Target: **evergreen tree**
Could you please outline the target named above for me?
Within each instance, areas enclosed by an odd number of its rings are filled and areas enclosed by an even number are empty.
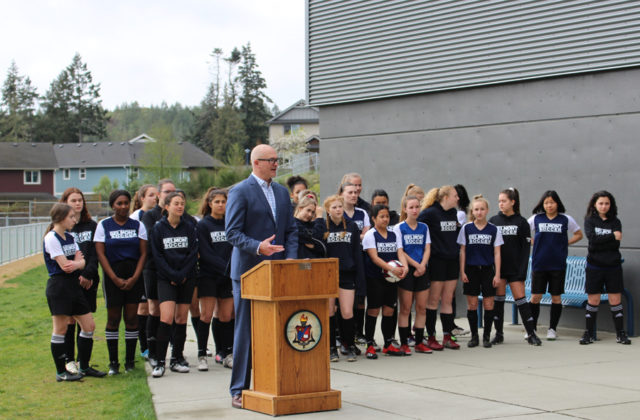
[[[167,124],[162,124],[155,127],[150,134],[155,140],[145,143],[143,153],[140,159],[140,165],[145,170],[145,174],[150,182],[156,182],[160,179],[165,178],[179,179],[182,169],[182,149],[173,135],[171,127]]]
[[[219,115],[212,123],[206,137],[210,138],[213,146],[213,154],[218,160],[227,161],[229,156],[231,146],[235,144],[244,145],[247,141],[247,137],[241,114],[235,108],[228,104],[219,109]]]
[[[213,143],[211,139],[207,134],[213,122],[218,116],[218,111],[220,100],[220,62],[223,51],[219,48],[214,48],[211,56],[214,60],[213,66],[214,76],[215,80],[209,85],[207,92],[201,103],[199,108],[194,111],[194,116],[195,122],[193,131],[190,137],[190,141],[210,154],[214,153]]]
[[[31,84],[29,77],[20,75],[15,61],[12,61],[7,73],[7,77],[3,85],[2,92],[2,101],[0,104],[0,140],[10,142],[32,141],[35,107],[35,101],[37,97],[36,89]]]
[[[266,87],[266,82],[258,68],[255,55],[252,53],[250,43],[242,47],[241,58],[241,62],[238,69],[237,79],[242,88],[242,94],[240,98],[240,110],[243,114],[243,120],[248,141],[242,145],[245,147],[250,148],[259,143],[265,142],[268,136],[268,128],[265,122],[272,116],[268,108],[267,104],[272,102],[270,98],[263,92]]]

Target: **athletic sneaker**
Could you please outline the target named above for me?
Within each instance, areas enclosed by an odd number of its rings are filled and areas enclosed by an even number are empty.
[[[416,343],[415,338],[416,337],[412,334],[407,337],[407,343],[410,347],[414,347]]]
[[[445,334],[443,338],[443,342],[442,343],[443,347],[450,349],[456,350],[460,348],[460,347],[455,341],[451,339],[451,335],[447,334]]]
[[[547,332],[547,340],[551,341],[556,340],[557,336],[557,331],[556,333],[555,329],[549,328]]]
[[[400,346],[396,346],[393,342],[391,342],[387,344],[387,345],[383,347],[382,352],[384,354],[394,356],[402,356],[406,354],[401,350]]]
[[[149,357],[148,360],[149,363],[152,368],[155,368],[158,364],[158,363],[157,359],[153,358],[154,357]]]
[[[348,355],[350,349],[343,344],[342,343],[339,347],[339,350],[342,355]]]
[[[149,360],[149,352],[147,348],[145,351],[140,353],[140,355],[143,359],[148,360]]]
[[[336,347],[333,347],[333,345],[330,349],[330,361],[333,362],[338,362],[339,360],[339,356]]]
[[[109,376],[113,376],[119,374],[119,363],[110,363],[109,366],[108,374]]]
[[[225,354],[221,352],[217,352],[215,356],[215,363],[222,364],[225,357]]]
[[[527,336],[527,342],[531,345],[537,346],[541,346],[542,343],[538,336],[537,336],[535,332],[531,333],[533,334]]]
[[[376,359],[378,358],[375,348],[371,345],[370,344],[367,348],[366,353],[366,358],[371,359]]]
[[[130,372],[134,370],[135,368],[135,363],[134,361],[130,361],[125,363],[125,372]]]
[[[504,342],[504,337],[502,333],[496,333],[494,337],[491,341],[492,346],[493,345],[500,344]]]
[[[436,340],[435,336],[430,336],[425,340],[427,340],[426,345],[428,347],[434,351],[439,351],[443,350],[444,347]]]
[[[77,362],[73,361],[69,361],[65,366],[67,372],[71,373],[73,375],[77,375],[79,372],[79,366]]]
[[[432,353],[432,349],[427,346],[423,343],[419,343],[415,345],[414,349],[416,353],[421,353],[430,354]]]
[[[404,353],[405,356],[410,356],[412,353],[410,348],[408,344],[405,344],[400,346],[400,350]]]
[[[83,370],[81,369],[79,373],[82,376],[101,378],[107,375],[107,373],[105,372],[99,371],[91,367],[87,367],[89,368]]]
[[[359,347],[354,344],[355,345],[350,346],[350,347],[354,353],[357,355],[355,356],[360,356],[362,353],[361,349]]]
[[[469,348],[473,348],[478,346],[479,344],[479,338],[476,334],[474,337],[473,335],[469,341],[468,341],[467,345]]]
[[[213,354],[210,349],[206,348],[206,356],[208,357],[212,357],[213,355]]]
[[[373,340],[372,343],[373,346],[376,351],[376,352],[380,352],[381,351],[381,347],[377,344],[375,340]]]
[[[617,335],[616,339],[617,343],[628,345],[631,344],[631,340],[628,337],[625,331],[620,331]]]
[[[222,365],[227,368],[232,369],[233,367],[233,356],[230,352],[230,354],[226,355],[223,361]]]
[[[346,356],[347,356],[347,361],[349,362],[353,362],[357,360],[357,358],[354,350],[355,346],[350,346],[348,350],[349,350]]]
[[[189,365],[184,358],[180,358],[170,364],[170,369],[175,372],[182,373],[186,373],[190,372]]]
[[[451,332],[452,335],[455,336],[461,336],[466,335],[470,333],[470,331],[456,325],[454,325],[454,327]]]
[[[483,335],[483,347],[486,348],[491,348],[492,346],[492,344],[490,340],[490,337],[484,337]]]
[[[153,369],[152,374],[152,376],[156,378],[162,377],[164,375],[165,371],[165,367],[163,364],[159,364]]]
[[[361,345],[365,345],[367,344],[366,340],[364,336],[360,334],[357,334],[354,341],[355,341],[355,344]]]
[[[587,345],[593,343],[594,341],[589,331],[584,331],[582,338],[579,340],[579,344],[583,345]]]
[[[198,358],[198,370],[201,371],[208,371],[209,367],[208,368],[207,358],[203,356],[202,356]]]
[[[81,375],[72,374],[72,373],[66,371],[60,374],[56,374],[56,380],[57,382],[68,381],[76,381],[81,380],[83,376]]]

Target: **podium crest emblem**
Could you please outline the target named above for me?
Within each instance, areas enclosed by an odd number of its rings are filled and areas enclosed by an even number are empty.
[[[322,335],[322,326],[317,315],[310,311],[303,310],[296,312],[290,316],[286,324],[285,331],[286,340],[295,350],[303,352],[311,350],[318,344]]]

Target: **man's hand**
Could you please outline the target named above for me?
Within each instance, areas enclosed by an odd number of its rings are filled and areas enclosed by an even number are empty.
[[[284,247],[281,245],[274,245],[270,243],[275,239],[275,234],[268,238],[267,238],[260,243],[259,250],[260,255],[270,256],[276,253],[284,251]]]

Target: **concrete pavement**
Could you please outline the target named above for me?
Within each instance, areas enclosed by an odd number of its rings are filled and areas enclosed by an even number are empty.
[[[470,349],[465,346],[469,336],[460,337],[461,350],[436,352],[430,355],[414,354],[409,357],[390,357],[380,354],[378,360],[366,360],[362,355],[355,363],[349,363],[343,358],[337,363],[331,363],[332,388],[342,391],[342,410],[296,415],[311,419],[365,418],[386,419],[422,419],[436,417],[440,419],[553,419],[571,418],[592,419],[640,418],[640,343],[632,337],[633,345],[625,346],[616,343],[614,334],[598,332],[600,341],[585,347],[578,344],[582,331],[559,328],[559,339],[553,342],[545,341],[546,328],[539,328],[543,346],[533,348],[523,340],[523,326],[505,324],[505,343],[489,349],[479,347]],[[158,419],[232,418],[237,419],[269,418],[263,414],[232,408],[228,390],[230,370],[210,361],[210,371],[197,372],[197,352],[192,330],[190,326],[185,354],[192,366],[190,374],[178,374],[168,370],[163,378],[148,378]],[[458,325],[467,325],[465,319],[457,319]]]

